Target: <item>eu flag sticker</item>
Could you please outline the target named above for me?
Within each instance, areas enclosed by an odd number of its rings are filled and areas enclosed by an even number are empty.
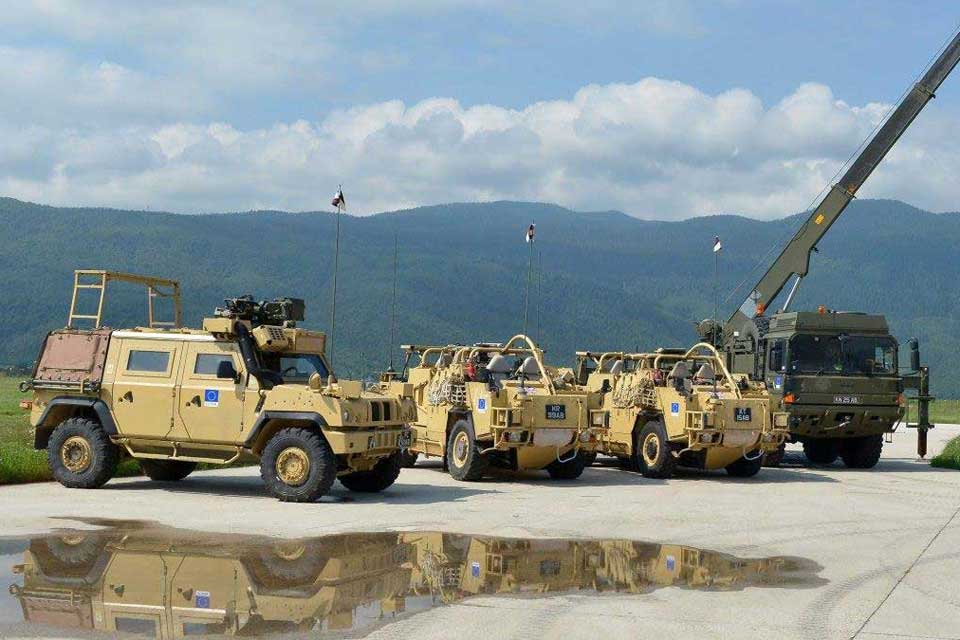
[[[477,578],[480,576],[480,563],[475,561],[471,563],[471,573],[472,577]]]
[[[678,402],[673,402],[670,409],[672,417],[673,416],[678,416],[680,411],[680,406]]]
[[[195,607],[201,609],[210,609],[210,592],[206,591],[197,591],[195,594]]]
[[[486,398],[477,398],[477,408],[478,412],[482,413],[486,412],[487,408],[487,402]]]
[[[669,571],[674,571],[676,563],[674,555],[666,555],[666,569]]]
[[[204,393],[203,406],[208,407],[218,407],[219,403],[219,390],[215,389],[205,389]]]
[[[783,381],[783,376],[777,375],[774,381],[774,385],[776,389],[780,389],[782,387]]]

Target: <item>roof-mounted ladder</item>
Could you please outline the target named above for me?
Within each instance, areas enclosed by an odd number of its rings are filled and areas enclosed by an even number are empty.
[[[72,296],[67,327],[73,327],[76,320],[85,320],[93,323],[93,329],[101,326],[108,281],[119,281],[146,286],[148,309],[148,327],[153,328],[162,328],[167,327],[178,328],[182,327],[181,289],[178,281],[120,272],[101,270],[75,270]],[[77,309],[80,290],[99,290],[99,297],[96,314],[80,314]],[[174,320],[162,321],[156,319],[154,304],[155,298],[172,298],[174,309]]]

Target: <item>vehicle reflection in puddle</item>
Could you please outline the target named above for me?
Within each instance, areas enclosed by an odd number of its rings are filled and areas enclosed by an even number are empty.
[[[590,595],[602,592],[641,594],[666,586],[708,590],[739,590],[746,587],[801,588],[823,585],[816,562],[791,557],[747,558],[684,546],[623,540],[525,539],[429,532],[407,532],[347,534],[297,540],[204,533],[172,529],[145,523],[99,523],[111,525],[96,531],[67,531],[23,542],[22,564],[13,565],[15,583],[8,589],[27,623],[74,630],[91,629],[167,638],[202,635],[260,635],[299,632],[371,630],[396,618],[480,595],[519,594],[536,597],[566,592]]]

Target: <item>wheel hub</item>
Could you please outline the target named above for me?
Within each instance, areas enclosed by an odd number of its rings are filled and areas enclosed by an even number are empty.
[[[454,460],[457,466],[462,466],[466,463],[470,444],[466,433],[462,432],[457,435],[454,441],[453,450],[453,454]]]
[[[90,467],[93,457],[92,448],[89,442],[81,436],[74,436],[67,439],[61,447],[60,454],[63,466],[73,473],[82,473]]]
[[[642,447],[642,453],[644,460],[647,465],[652,465],[656,463],[660,452],[660,445],[659,440],[655,434],[651,433],[645,437]]]
[[[279,454],[276,464],[276,470],[278,478],[285,484],[289,486],[298,486],[303,484],[308,479],[310,468],[310,463],[309,458],[305,451],[297,447],[288,447]]]

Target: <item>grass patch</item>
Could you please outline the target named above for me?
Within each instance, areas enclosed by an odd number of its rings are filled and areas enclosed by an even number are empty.
[[[942,452],[931,460],[931,466],[952,469],[960,470],[960,435],[949,441]]]

